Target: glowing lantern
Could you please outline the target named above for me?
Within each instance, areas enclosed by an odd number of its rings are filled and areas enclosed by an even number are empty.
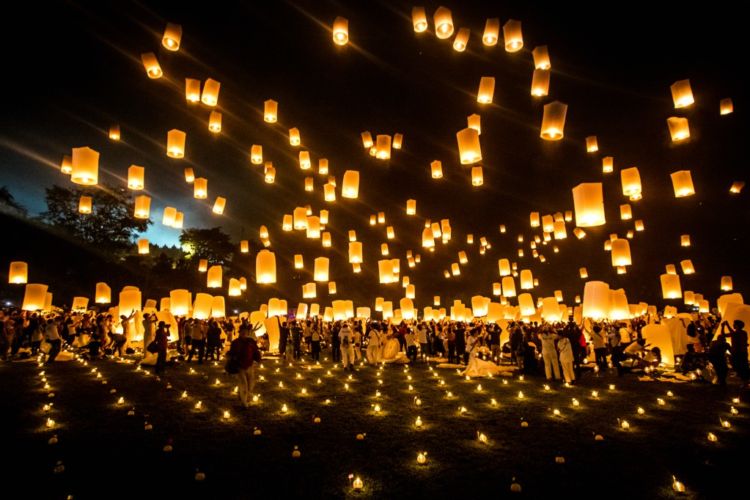
[[[209,268],[207,274],[207,288],[221,288],[222,284],[222,267],[219,265],[214,265]]]
[[[589,153],[593,153],[598,151],[599,150],[597,137],[595,136],[589,136],[587,137],[586,138],[586,151]]]
[[[721,279],[720,285],[720,289],[723,291],[732,291],[733,289],[733,284],[732,277],[730,276],[722,276]]]
[[[499,38],[500,22],[499,18],[489,18],[486,22],[485,27],[482,38],[483,44],[486,46],[495,46],[497,43]]]
[[[209,131],[213,133],[217,133],[221,132],[222,126],[222,113],[212,110],[209,116],[209,122],[208,127]]]
[[[226,199],[223,197],[217,197],[214,204],[212,209],[213,213],[220,215],[223,214],[224,210],[226,206]]]
[[[141,54],[141,60],[143,65],[147,72],[147,76],[151,79],[158,79],[163,75],[162,70],[156,57],[154,53],[149,52]]]
[[[61,172],[66,175],[70,175],[72,172],[72,158],[65,154],[61,163]]]
[[[218,96],[220,88],[220,82],[217,81],[210,78],[208,78],[204,84],[202,93],[201,97],[201,101],[205,104],[212,107],[217,105],[218,100]]]
[[[307,227],[307,211],[305,207],[295,207],[293,214],[293,226],[295,230],[305,230]]]
[[[71,181],[76,184],[85,185],[96,185],[98,181],[99,153],[92,149],[87,147],[73,148],[72,152]]]
[[[276,282],[276,261],[275,254],[272,252],[266,249],[259,251],[256,257],[256,281],[260,284],[270,284]]]
[[[397,149],[399,150],[402,148],[403,144],[403,134],[399,133],[395,133],[393,137],[392,144],[393,149]]]
[[[144,189],[145,184],[144,181],[144,174],[145,170],[144,167],[139,166],[135,165],[131,165],[128,170],[128,188],[132,190],[139,190]]]
[[[687,197],[695,194],[695,193],[690,170],[681,170],[671,174],[672,182],[676,198]]]
[[[453,276],[457,276],[461,274],[460,272],[460,268],[458,263],[452,263],[451,266],[451,273]]]
[[[240,296],[242,292],[240,281],[234,278],[230,278],[228,286],[228,290],[227,292],[228,296]]]
[[[341,196],[344,198],[356,199],[358,197],[359,181],[359,172],[352,170],[347,170],[344,174],[342,184],[342,191]]]
[[[300,151],[299,155],[299,159],[300,169],[303,170],[307,170],[311,168],[311,162],[310,155],[309,151]]]
[[[406,297],[401,299],[400,299],[399,303],[401,312],[402,319],[406,320],[410,320],[414,319],[416,314],[413,303],[411,298]]]
[[[307,219],[306,237],[312,239],[317,239],[321,237],[321,229],[320,218],[316,216],[308,216]]]
[[[325,282],[329,281],[329,259],[325,257],[319,257],[314,260],[314,281],[321,282]]]
[[[313,177],[305,177],[304,182],[304,190],[307,192],[312,192],[314,189],[314,182]]]
[[[412,18],[413,28],[416,33],[421,33],[427,30],[428,24],[425,9],[424,7],[416,7],[416,6],[412,8]]]
[[[365,131],[360,134],[363,144],[364,149],[368,149],[372,147],[374,143],[373,142],[372,136],[370,132],[369,131]]]
[[[543,232],[548,233],[552,231],[554,226],[554,220],[552,216],[550,215],[544,215],[542,218],[542,224]]]
[[[663,298],[666,299],[678,299],[682,297],[682,293],[679,276],[675,274],[661,274],[660,279],[662,288]]]
[[[330,281],[328,284],[328,291],[329,295],[335,295],[337,292],[336,282]]]
[[[390,135],[385,135],[381,134],[376,136],[376,141],[375,145],[376,151],[376,158],[383,160],[388,160],[391,156],[391,152],[392,140]]]
[[[518,296],[519,309],[521,316],[532,316],[536,313],[536,309],[531,294],[527,293],[523,293]]]
[[[553,226],[554,236],[555,239],[567,239],[567,233],[566,226],[564,221],[555,221]]]
[[[532,289],[534,286],[533,281],[534,283],[532,272],[529,270],[520,270],[520,277],[521,289]]]
[[[608,318],[612,320],[625,320],[631,318],[630,307],[629,308],[627,297],[624,289],[618,289],[616,290],[610,290],[610,308]]]
[[[642,220],[636,220],[634,223],[635,230],[640,232],[645,230],[645,226]]]
[[[422,246],[425,248],[433,248],[435,245],[433,231],[429,228],[425,228],[422,233]]]
[[[182,29],[181,25],[172,23],[167,23],[162,39],[162,44],[164,48],[171,51],[175,51],[179,50],[182,34]]]
[[[329,220],[329,214],[328,210],[320,210],[319,215],[321,225],[327,225]]]
[[[79,213],[84,214],[92,214],[92,197],[88,196],[81,196],[79,200]]]
[[[269,123],[273,123],[277,122],[278,116],[278,102],[274,100],[270,99],[264,102],[264,121]]]
[[[475,186],[479,186],[483,185],[483,171],[481,166],[472,167],[471,173],[472,185]]]
[[[470,164],[480,162],[482,159],[480,142],[479,141],[479,135],[475,129],[469,128],[465,128],[457,133],[457,137],[460,160],[461,164]]]
[[[675,265],[673,264],[667,264],[665,267],[665,272],[668,274],[675,275],[677,274]]]
[[[275,180],[276,169],[270,164],[272,162],[268,162],[264,167],[264,181],[269,184],[274,184]]]
[[[332,247],[332,240],[330,232],[327,231],[322,233],[321,242],[323,247],[328,248]]]
[[[590,281],[585,283],[582,308],[582,316],[586,318],[591,318],[597,320],[607,318],[609,314],[611,305],[611,297],[610,288],[607,283],[599,281]]]
[[[442,39],[447,39],[453,34],[454,30],[452,15],[450,10],[440,5],[434,14],[434,22],[437,38]]]
[[[442,165],[441,161],[437,160],[436,160],[431,163],[431,175],[433,179],[439,179],[443,177],[442,166]]]
[[[185,78],[185,92],[186,100],[190,103],[196,103],[200,101],[201,84],[200,80],[191,78]]]
[[[379,281],[382,284],[389,284],[394,282],[394,278],[393,265],[391,260],[387,259],[378,261]]]
[[[199,199],[206,199],[208,195],[207,188],[207,178],[196,178],[194,182],[194,198]]]
[[[390,255],[389,254],[389,248],[387,244],[386,243],[382,243],[384,244],[381,244],[381,255],[386,256]]]
[[[134,311],[141,311],[142,305],[142,296],[140,290],[134,287],[125,287],[119,294],[119,314],[129,316]]]
[[[150,249],[149,244],[149,240],[145,238],[142,238],[137,241],[137,246],[138,254],[149,254]]]
[[[35,311],[44,309],[47,294],[48,286],[41,284],[26,284],[22,306],[22,310],[27,311]]]
[[[195,178],[194,172],[193,168],[188,167],[184,169],[184,174],[186,183],[193,183]]]
[[[489,104],[493,102],[494,91],[495,85],[495,78],[486,76],[485,77],[481,77],[477,96],[477,102],[484,104]]]
[[[173,158],[183,158],[185,153],[185,149],[186,133],[177,129],[173,129],[167,132],[167,156]]]
[[[299,130],[296,128],[292,128],[290,129],[289,130],[289,141],[291,146],[300,146],[301,142],[301,138]]]
[[[512,53],[518,52],[523,46],[523,40],[521,22],[516,20],[510,19],[503,25],[503,31],[506,51]]]
[[[292,231],[293,229],[293,216],[290,214],[285,214],[282,219],[282,230],[285,231]]]
[[[603,191],[601,183],[582,183],[572,189],[573,193],[576,222],[577,226],[584,227],[591,227],[603,225],[606,221],[605,217],[603,201]]]
[[[28,265],[26,262],[18,261],[14,261],[10,263],[9,271],[8,284],[26,284],[28,279]]]
[[[262,145],[257,145],[255,144],[251,146],[250,157],[252,164],[259,165],[263,163],[263,149]]]
[[[725,98],[720,100],[720,115],[727,115],[733,113],[733,102],[731,98]]]
[[[510,262],[507,258],[503,258],[498,260],[499,274],[501,277],[506,276],[510,276],[511,274],[511,269]]]
[[[116,124],[115,125],[111,125],[109,131],[109,138],[114,141],[119,141],[121,137],[121,133],[120,126]]]
[[[545,45],[543,46],[538,46],[533,49],[532,53],[535,69],[539,69],[548,70],[551,68],[550,56],[549,55],[548,47]]]
[[[671,117],[667,119],[668,127],[670,132],[671,138],[673,142],[680,142],[685,140],[690,137],[690,133],[689,126],[687,118],[677,117]]]
[[[611,253],[612,267],[622,266],[628,266],[632,264],[629,243],[627,239],[617,239],[612,242]]]
[[[623,204],[621,205],[620,206],[620,214],[621,220],[628,220],[632,219],[632,210],[630,205],[628,204]]]
[[[535,97],[540,97],[547,96],[549,92],[550,78],[550,70],[535,69],[533,73],[531,87],[531,95]]]
[[[95,294],[95,302],[100,304],[104,303],[105,304],[111,302],[111,288],[107,284],[103,282],[96,283]]]
[[[209,318],[211,312],[211,308],[213,304],[213,298],[210,294],[202,293],[198,293],[193,304],[192,311],[192,316],[194,319],[205,320]]]
[[[342,46],[347,44],[349,40],[348,27],[348,20],[345,18],[339,16],[334,19],[332,30],[333,38],[334,43],[338,45]]]
[[[466,48],[469,39],[470,31],[468,28],[460,28],[454,40],[453,45],[453,49],[458,52],[463,52]]]
[[[564,135],[564,128],[567,110],[567,105],[558,101],[554,101],[545,105],[544,109],[540,135],[541,139],[554,141],[562,139]]]
[[[670,87],[675,109],[687,107],[694,103],[694,99],[689,79],[674,82]]]
[[[506,276],[502,278],[502,287],[503,297],[507,298],[516,296],[516,292],[514,280],[512,276]]]
[[[696,273],[692,262],[689,258],[680,262],[681,268],[683,273],[687,275]]]
[[[736,181],[731,185],[730,189],[730,193],[735,194],[739,194],[745,186],[745,182],[743,181]]]

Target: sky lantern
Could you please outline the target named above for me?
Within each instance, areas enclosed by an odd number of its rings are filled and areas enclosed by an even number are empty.
[[[483,76],[480,80],[477,96],[477,102],[483,104],[489,104],[493,102],[494,93],[495,85],[495,78],[488,76]]]
[[[608,318],[611,305],[611,297],[610,288],[607,283],[600,281],[590,281],[585,283],[583,296],[582,313],[582,317],[598,320]]]
[[[355,199],[358,197],[359,185],[359,171],[351,170],[346,170],[343,176],[342,185],[342,191],[341,196],[344,198]]]
[[[623,195],[628,196],[633,201],[638,200],[642,198],[642,187],[640,175],[638,167],[632,167],[621,170],[621,182]]]
[[[128,188],[132,190],[140,190],[144,189],[145,185],[145,171],[144,167],[136,165],[131,165],[128,169],[128,181],[127,179]]]
[[[469,39],[470,31],[468,28],[460,28],[453,42],[453,49],[458,52],[462,52],[465,51]]]
[[[222,129],[222,113],[215,110],[211,110],[209,117],[208,130],[213,133],[220,133]]]
[[[36,311],[44,309],[48,287],[47,285],[41,284],[26,284],[24,294],[22,305],[22,310],[27,311]]]
[[[145,255],[145,254],[149,254],[150,250],[149,244],[149,240],[145,238],[142,238],[137,241],[137,248],[138,254]]]
[[[260,284],[271,284],[276,282],[276,261],[275,254],[268,250],[264,249],[259,251],[256,257],[256,281]]]
[[[206,199],[208,195],[207,186],[207,182],[208,182],[206,178],[196,178],[194,182],[194,199]]]
[[[193,183],[195,178],[194,170],[190,167],[186,167],[184,170],[184,175],[186,183]]]
[[[327,183],[323,185],[324,197],[325,202],[334,202],[336,199],[336,186],[331,183]]]
[[[119,141],[121,138],[121,132],[119,124],[115,124],[110,126],[109,131],[109,139],[113,140],[114,141]]]
[[[412,18],[413,28],[416,33],[421,33],[427,30],[428,26],[425,8],[420,6],[412,7]]]
[[[273,166],[271,162],[267,162],[264,168],[264,182],[268,184],[273,184],[275,181],[276,170]]]
[[[388,256],[389,254],[389,248],[387,244],[388,243],[384,243],[382,244],[381,245],[381,255],[384,256]]]
[[[676,275],[677,274],[675,265],[673,264],[668,264],[665,266],[665,270],[666,274]]]
[[[543,97],[548,95],[550,82],[550,70],[535,69],[532,76],[531,91],[531,95],[535,97]]]
[[[111,289],[106,283],[102,282],[97,282],[95,289],[95,302],[98,304],[106,304],[111,302]]]
[[[502,277],[511,275],[511,268],[509,259],[505,258],[502,258],[498,260],[499,275]]]
[[[721,278],[720,285],[720,289],[723,291],[731,291],[733,290],[733,286],[732,277],[730,276],[722,276]]]
[[[300,318],[303,319],[307,318],[308,314],[308,305],[304,303],[299,303],[295,314],[296,318]]]
[[[300,133],[298,128],[294,127],[289,129],[289,142],[291,146],[300,146],[301,144],[301,138]]]
[[[79,200],[79,205],[78,210],[80,214],[92,214],[92,197],[88,196],[82,195]]]
[[[563,138],[564,134],[564,128],[568,105],[558,101],[554,101],[544,106],[543,117],[541,128],[540,137],[545,140],[555,141]]]
[[[378,260],[379,282],[382,284],[389,284],[394,282],[393,262],[389,259]]]
[[[247,240],[241,240],[240,243],[240,252],[243,253],[249,253],[250,248],[249,241]]]
[[[457,138],[460,160],[461,164],[465,165],[480,162],[482,159],[481,148],[477,131],[471,128],[466,128],[461,130],[457,134]]]
[[[583,267],[579,268],[579,275],[581,279],[587,279],[588,277],[588,272],[586,267]]]
[[[66,175],[70,175],[72,172],[72,160],[71,156],[67,155],[64,155],[61,164],[61,173],[62,173]]]
[[[483,185],[483,170],[481,166],[472,167],[471,173],[471,177],[472,185],[476,187]]]
[[[299,161],[300,169],[303,170],[307,170],[311,168],[311,162],[310,155],[309,151],[300,151],[299,154]]]
[[[472,114],[467,117],[467,127],[475,129],[477,133],[481,135],[481,119],[480,115],[476,114]]]
[[[207,106],[215,106],[219,101],[219,88],[221,87],[221,83],[218,82],[212,78],[208,78],[203,85],[203,92],[201,95],[201,102]]]
[[[392,145],[393,149],[395,149],[399,150],[402,148],[403,144],[403,134],[401,133],[395,133],[393,136]]]
[[[199,259],[199,262],[198,271],[202,273],[207,272],[208,266],[208,260],[206,259]]]
[[[734,181],[729,190],[731,194],[740,194],[745,185],[745,181]]]
[[[677,81],[670,86],[670,87],[675,109],[677,109],[691,106],[694,102],[694,99],[689,79],[684,80]]]
[[[197,293],[195,299],[193,303],[192,312],[192,317],[195,319],[204,320],[209,319],[211,311],[211,307],[213,303],[213,296],[209,294],[205,293]]]
[[[178,229],[182,229],[184,221],[184,213],[176,210],[175,214],[174,221],[172,225],[173,228]]]
[[[630,248],[629,243],[627,239],[618,238],[612,242],[611,253],[612,267],[624,266],[628,266],[632,264]]]
[[[518,296],[518,300],[519,308],[521,316],[527,317],[536,314],[536,310],[533,299],[530,293],[523,293]]]
[[[685,305],[694,305],[695,303],[695,293],[691,291],[684,291],[683,296]]]
[[[225,209],[226,205],[226,198],[220,196],[216,198],[216,199],[212,209],[213,213],[217,214],[218,215],[222,215]]]
[[[328,294],[331,295],[336,295],[337,293],[337,287],[335,282],[333,281],[329,281],[328,284]]]
[[[520,279],[521,289],[524,290],[533,289],[534,285],[534,281],[533,276],[531,270],[525,269],[520,271]]]
[[[425,248],[432,248],[435,246],[434,237],[433,231],[429,228],[425,228],[422,233],[422,246]]]
[[[304,190],[307,192],[312,192],[314,189],[314,181],[313,177],[305,177],[304,182]]]
[[[282,230],[285,231],[292,231],[293,229],[293,216],[290,214],[284,214],[284,215],[282,219]]]
[[[567,239],[567,233],[566,226],[564,221],[555,221],[553,226],[554,238],[559,240],[560,239]]]
[[[269,237],[269,233],[267,228],[264,224],[259,227],[259,238],[262,239],[268,239]]]
[[[324,158],[320,158],[318,161],[318,174],[321,175],[328,175],[329,171],[329,163],[328,159]]]
[[[319,239],[321,236],[321,229],[320,218],[316,216],[308,216],[306,226],[306,237],[310,239]]]
[[[645,230],[645,226],[643,221],[639,219],[634,221],[634,226],[635,230],[640,232]]]
[[[181,40],[182,34],[182,26],[178,24],[172,23],[167,23],[163,34],[162,41],[162,46],[170,51],[178,51],[180,47]]]
[[[675,274],[661,274],[660,279],[662,288],[663,298],[666,299],[678,299],[682,297],[682,293],[679,276]]]
[[[680,238],[681,246],[684,247],[690,247],[691,245],[691,239],[689,234],[682,234]]]
[[[160,78],[163,74],[162,70],[156,57],[154,53],[150,52],[141,54],[141,60],[144,67],[147,73],[147,76],[151,79],[156,79]]]
[[[319,282],[325,282],[329,281],[329,259],[326,257],[319,257],[314,260],[314,281]]]
[[[720,100],[720,115],[724,116],[733,113],[734,109],[733,108],[733,102],[731,98],[725,98]]]
[[[501,284],[498,282],[493,282],[492,287],[492,294],[495,296],[500,296],[502,292]]]
[[[683,274],[688,275],[693,274],[695,273],[695,269],[691,260],[690,259],[687,259],[680,261],[680,264]]]
[[[167,156],[173,158],[179,159],[180,158],[184,158],[185,152],[186,133],[177,129],[168,130],[167,139]]]
[[[604,208],[602,183],[582,183],[572,189],[573,195],[576,221],[576,225],[580,227],[593,227],[602,225],[606,223]]]
[[[599,149],[597,136],[587,136],[586,139],[586,149],[587,153],[591,153],[598,152]]]
[[[409,215],[416,215],[416,200],[412,199],[408,199],[406,203],[406,214]]]
[[[499,38],[500,22],[499,18],[490,18],[486,20],[484,31],[482,37],[483,44],[486,46],[495,46],[497,43]]]
[[[619,208],[620,210],[620,214],[621,220],[628,220],[632,219],[632,209],[630,205],[628,204],[621,204]]]
[[[405,287],[405,293],[406,297],[410,299],[414,299],[416,294],[415,291],[415,285],[413,284],[407,284]]]
[[[357,235],[355,230],[349,230],[348,233],[348,238],[350,242],[354,242],[357,241]]]
[[[540,226],[540,216],[539,212],[531,212],[530,215],[530,225],[533,229]]]
[[[535,69],[540,69],[547,70],[551,69],[551,65],[549,53],[548,48],[546,45],[535,47],[532,51],[532,55],[534,63]]]
[[[516,296],[516,291],[515,284],[514,280],[512,276],[504,276],[501,281],[502,287],[503,297],[509,298]]]
[[[191,78],[185,78],[185,93],[186,99],[188,103],[196,103],[200,101],[201,87],[201,81],[197,79]]]
[[[395,239],[395,231],[393,227],[394,226],[387,226],[386,231],[386,238],[390,240]]]
[[[175,289],[170,291],[169,304],[170,302],[170,312],[175,316],[187,316],[190,311],[192,304],[191,293],[185,289]]]
[[[556,322],[562,320],[562,312],[559,303],[555,297],[546,297],[542,299],[541,311],[542,317],[545,321],[550,322]]]
[[[349,256],[349,262],[353,264],[356,263],[363,263],[363,246],[362,242],[350,241],[349,244],[348,254]]]
[[[365,131],[360,133],[363,146],[366,150],[367,149],[371,148],[374,144],[371,133],[369,131]]]
[[[458,252],[459,263],[463,265],[467,264],[468,262],[468,257],[465,251],[464,252],[463,250]]]
[[[219,265],[214,265],[209,268],[207,274],[207,288],[221,288],[222,284],[222,267]]]
[[[348,23],[348,19],[339,16],[334,19],[332,30],[332,34],[334,43],[340,46],[343,46],[347,44],[349,40]]]
[[[625,290],[621,288],[616,290],[610,290],[610,309],[608,317],[611,320],[626,320],[631,318],[630,308]]]
[[[454,30],[452,15],[451,11],[447,7],[440,6],[435,12],[433,17],[437,39],[447,39],[453,34]]]
[[[442,164],[440,160],[436,160],[432,162],[431,163],[431,177],[434,179],[441,179],[443,176],[442,168]]]
[[[512,53],[520,51],[523,47],[523,37],[522,33],[521,22],[516,20],[510,19],[503,25],[503,29],[505,48],[507,52]]]
[[[72,148],[71,181],[76,184],[83,185],[96,185],[98,182],[99,155],[100,153],[88,147]]]
[[[306,230],[307,226],[307,216],[308,218],[306,207],[296,207],[293,212],[293,226],[295,230]]]
[[[119,294],[119,314],[129,316],[134,311],[141,311],[142,307],[142,295],[140,290],[135,287],[124,287],[122,291]]]
[[[679,117],[671,117],[667,119],[667,122],[670,133],[671,138],[673,142],[681,142],[689,139],[690,135],[688,120],[687,118]]]
[[[8,284],[26,284],[28,280],[28,265],[26,262],[18,261],[14,261],[10,263],[8,279]]]
[[[391,158],[391,153],[392,139],[390,135],[380,134],[376,136],[376,141],[375,145],[376,149],[376,158],[383,160],[387,160]]]
[[[263,149],[262,145],[253,144],[251,147],[250,154],[251,163],[257,165],[263,164]]]
[[[470,233],[466,235],[466,241],[468,245],[472,245],[474,242],[474,235]]]
[[[676,198],[687,197],[695,194],[695,193],[690,170],[681,170],[671,174],[671,178],[675,195]]]
[[[294,257],[294,268],[297,269],[303,269],[304,267],[304,259],[302,254],[295,254]]]
[[[554,224],[554,220],[552,216],[548,214],[549,215],[544,215],[542,218],[542,226],[543,232],[548,233],[552,231],[553,231]]]
[[[317,294],[316,283],[314,282],[310,282],[302,285],[302,293],[303,299],[311,299],[316,298]]]
[[[453,276],[457,276],[461,274],[459,264],[457,263],[451,263],[451,273]]]
[[[276,123],[278,118],[278,102],[269,98],[268,100],[264,101],[264,121],[268,123]]]
[[[235,278],[230,278],[228,286],[227,295],[230,296],[241,296],[242,292],[241,286],[239,280]]]
[[[614,161],[613,157],[609,156],[602,158],[602,172],[605,173],[612,173],[614,169]]]

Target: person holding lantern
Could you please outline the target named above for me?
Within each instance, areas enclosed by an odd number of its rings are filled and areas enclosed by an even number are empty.
[[[560,371],[557,350],[555,346],[555,342],[558,337],[556,333],[551,326],[545,326],[542,330],[540,337],[542,347],[541,351],[545,369],[545,373],[547,380],[556,380],[560,379]]]
[[[742,380],[744,386],[747,386],[750,379],[750,368],[748,365],[748,335],[744,328],[744,322],[740,320],[734,320],[732,328],[727,321],[723,321],[721,327],[721,333],[723,334],[728,330],[731,340],[731,356],[732,366],[740,379]]]

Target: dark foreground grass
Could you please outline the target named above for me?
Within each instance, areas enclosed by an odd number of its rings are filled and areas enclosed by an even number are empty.
[[[422,363],[405,372],[403,366],[386,366],[379,377],[375,367],[360,367],[349,382],[348,374],[328,363],[308,369],[306,365],[291,367],[266,359],[256,388],[262,398],[249,409],[240,409],[232,392],[236,381],[218,366],[193,364],[170,367],[161,380],[131,364],[62,362],[41,369],[32,363],[0,364],[0,396],[4,435],[2,450],[3,487],[9,498],[243,498],[322,498],[345,497],[405,498],[493,498],[518,495],[509,490],[514,477],[522,487],[521,497],[598,498],[716,497],[745,491],[748,471],[748,405],[736,389],[722,389],[705,384],[639,383],[635,377],[587,376],[572,389],[554,385],[546,392],[541,378],[464,380],[455,370],[429,369]],[[676,495],[671,488],[673,474],[687,486],[687,495]],[[350,487],[350,473],[362,477],[365,490],[357,493]],[[427,451],[427,465],[416,465],[417,451]],[[489,437],[488,445],[477,441],[477,430]],[[54,430],[44,427],[48,416],[56,421]],[[631,429],[622,430],[617,419],[627,419]],[[50,389],[46,390],[39,374],[44,369]],[[196,469],[205,474],[205,481],[195,481]],[[424,421],[423,429],[414,428],[417,415]],[[731,422],[731,429],[721,428],[720,418]],[[59,459],[66,471],[52,472]],[[718,436],[718,443],[707,440],[709,431]],[[47,443],[53,434],[60,440],[54,446]],[[375,402],[383,407],[379,415],[373,411]],[[167,442],[173,445],[173,452],[162,451]],[[291,457],[296,445],[302,457]],[[42,406],[54,402],[49,414]],[[730,414],[733,405],[740,414]]]

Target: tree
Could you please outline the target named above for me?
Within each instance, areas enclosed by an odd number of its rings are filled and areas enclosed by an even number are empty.
[[[229,263],[234,250],[234,246],[230,240],[230,236],[219,227],[207,229],[190,228],[183,230],[180,236],[180,241],[183,251],[191,258],[207,259],[213,264],[219,264],[223,265]]]
[[[43,221],[66,232],[75,237],[104,251],[121,252],[132,250],[136,234],[146,230],[152,220],[134,218],[134,203],[128,190],[106,186],[79,187],[67,189],[56,185],[46,189],[45,195],[47,210],[40,215]],[[82,195],[91,196],[93,209],[91,214],[80,214],[78,210],[79,200]]]
[[[0,189],[0,210],[11,212],[25,217],[27,214],[27,209],[17,202],[6,186],[2,186]]]

